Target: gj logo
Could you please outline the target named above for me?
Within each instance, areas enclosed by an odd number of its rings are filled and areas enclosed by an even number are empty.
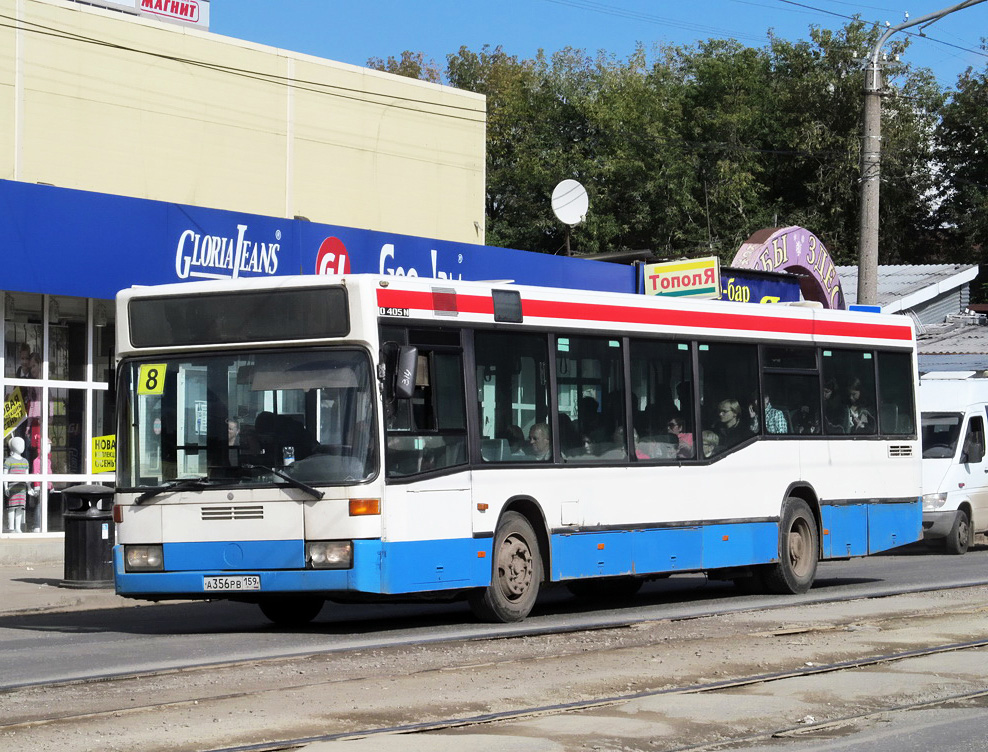
[[[346,248],[341,240],[335,237],[328,237],[321,244],[317,255],[316,266],[316,275],[337,275],[350,273],[350,263]]]

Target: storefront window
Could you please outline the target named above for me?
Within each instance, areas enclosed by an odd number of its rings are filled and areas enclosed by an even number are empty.
[[[85,380],[87,355],[86,316],[87,300],[80,298],[59,297],[53,296],[49,298],[49,339],[50,343],[49,362],[49,379],[80,381]]]
[[[93,380],[97,382],[110,382],[112,375],[115,340],[115,330],[114,321],[115,311],[111,301],[95,301],[93,305],[93,320],[94,326],[93,345],[94,349],[93,358]]]
[[[5,307],[4,319],[5,337],[5,362],[4,375],[9,378],[40,378],[40,374],[32,377],[31,366],[33,360],[38,368],[43,361],[43,318],[42,314],[43,296],[34,294],[6,293],[0,295]]]
[[[62,492],[64,489],[79,484],[76,482],[49,482],[47,485],[47,521],[47,532],[64,532],[64,526],[63,517],[65,510],[65,501]]]
[[[51,464],[53,473],[66,473],[75,474],[85,472],[83,448],[84,430],[85,400],[86,392],[82,389],[61,389],[55,388],[50,390],[49,407],[49,436],[52,447],[52,457]]]
[[[4,303],[3,333],[5,357],[2,384],[5,406],[5,425],[2,453],[2,526],[2,535],[63,532],[63,492],[66,487],[86,483],[114,483],[113,453],[114,409],[107,386],[113,369],[114,327],[112,301],[91,301],[81,298],[0,292],[0,301]],[[99,461],[92,458],[92,443],[87,438],[102,438]]]

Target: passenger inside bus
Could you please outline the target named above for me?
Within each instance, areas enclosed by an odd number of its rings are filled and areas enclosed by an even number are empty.
[[[552,449],[550,433],[548,426],[544,423],[534,423],[529,432],[529,442],[532,448],[533,458],[538,461],[548,461],[552,459]]]
[[[677,456],[681,458],[691,458],[693,455],[693,438],[692,433],[686,431],[685,419],[681,413],[676,412],[672,414],[667,423],[667,430],[676,437],[677,443]]]
[[[873,434],[876,430],[876,424],[872,410],[864,402],[862,398],[862,383],[860,378],[854,378],[847,387],[847,424],[849,433]]]
[[[718,403],[718,422],[715,430],[719,440],[719,450],[723,451],[743,442],[752,436],[748,426],[741,420],[741,413],[740,403],[735,399],[725,399]]]

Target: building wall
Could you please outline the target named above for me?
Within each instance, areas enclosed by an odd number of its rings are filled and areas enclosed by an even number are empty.
[[[92,7],[55,0],[0,0],[0,15],[17,19],[17,28],[0,27],[0,178],[281,217],[303,216],[313,221],[471,243],[484,242],[485,152],[486,105],[480,95]]]
[[[924,325],[941,324],[946,320],[947,316],[963,312],[967,307],[970,301],[970,284],[964,284],[939,295],[932,299],[910,309],[916,316],[918,321]]]
[[[215,34],[59,0],[0,0],[0,179],[167,203],[166,216],[193,223],[191,207],[227,210],[254,217],[251,228],[272,218],[307,218],[293,226],[356,228],[394,234],[429,245],[432,265],[442,242],[484,244],[486,103],[480,95],[222,37]],[[20,492],[4,492],[0,514],[0,560],[9,563],[8,549],[27,540],[59,542],[67,502],[63,489],[82,483],[113,484],[114,470],[96,450],[114,438],[110,385],[113,331],[112,291],[138,282],[144,268],[121,280],[121,259],[154,268],[156,252],[174,268],[176,237],[127,238],[120,227],[135,224],[135,216],[104,217],[96,238],[80,238],[92,217],[75,214],[86,200],[62,195],[65,209],[38,217],[8,204],[6,272],[0,279],[0,338],[0,386],[5,402],[4,460],[21,441],[27,465],[1,469],[0,481]],[[57,258],[85,266],[84,280],[102,278],[100,291],[76,284],[71,295],[58,288],[69,271]],[[317,246],[285,250],[308,260],[304,272],[314,272]],[[50,242],[50,230],[71,233],[73,222],[77,230],[70,241]],[[218,231],[225,239],[239,230],[228,221]],[[143,208],[165,226],[160,205]],[[27,498],[22,512],[15,502],[25,488]],[[275,238],[250,236],[251,242],[273,242]]]

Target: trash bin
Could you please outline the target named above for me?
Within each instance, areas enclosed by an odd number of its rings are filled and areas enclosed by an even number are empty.
[[[64,527],[64,580],[59,584],[63,587],[82,588],[109,587],[113,585],[113,567],[112,554],[115,536],[112,515],[112,503],[114,489],[100,485],[81,485],[65,488],[62,492],[66,510],[63,515]]]

